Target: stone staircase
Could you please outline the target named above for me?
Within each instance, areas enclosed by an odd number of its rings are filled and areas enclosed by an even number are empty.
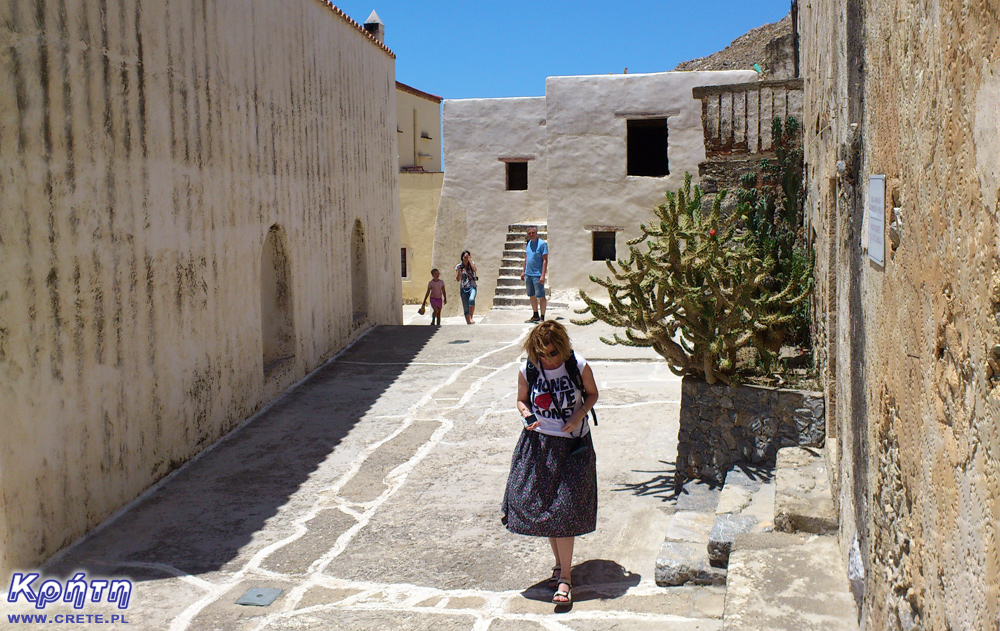
[[[538,229],[539,239],[547,240],[547,224],[509,224],[493,301],[493,308],[517,308],[530,310],[530,300],[525,291],[524,282],[520,276],[523,270],[525,255],[524,251],[527,239],[527,227],[534,226]],[[547,303],[547,310],[553,308],[565,308],[567,305],[556,305],[552,303]],[[546,294],[551,296],[551,291],[546,286]]]
[[[822,453],[813,449],[790,447],[779,450],[774,470],[735,467],[729,471],[721,488],[690,480],[682,488],[656,564],[656,584],[666,587],[685,584],[726,585],[723,631],[773,630],[804,631],[818,630],[851,631],[857,630],[856,609],[837,539],[837,519]]]

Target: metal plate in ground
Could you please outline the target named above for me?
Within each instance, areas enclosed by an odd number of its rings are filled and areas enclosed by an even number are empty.
[[[258,606],[270,606],[284,590],[272,588],[252,588],[236,601],[236,604]]]

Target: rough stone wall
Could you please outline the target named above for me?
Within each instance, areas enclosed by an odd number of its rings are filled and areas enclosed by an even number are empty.
[[[817,243],[817,337],[833,408],[828,445],[835,443],[843,545],[848,547],[857,531],[866,565],[864,620],[867,629],[997,629],[1000,612],[1000,377],[989,365],[989,352],[1000,340],[998,193],[1000,182],[1000,14],[996,2],[949,0],[926,3],[848,1],[844,3],[814,2],[802,7],[800,26],[806,94],[806,141],[810,178],[808,208]],[[884,268],[870,263],[864,250],[868,174],[886,175],[886,224],[899,217],[903,225],[896,248],[887,237]]]
[[[823,393],[745,385],[741,386],[713,385],[692,377],[683,377],[676,470],[687,478],[705,479],[720,483],[725,481],[727,472],[736,464],[774,464],[779,449],[792,446],[822,447],[825,438]]]
[[[396,190],[394,57],[324,2],[245,0],[146,2],[135,0],[18,0],[0,3],[0,432],[0,574],[33,564],[60,549],[239,423],[373,324],[399,322],[399,214]],[[276,304],[287,309],[294,329],[293,354],[265,377],[262,347],[262,255],[265,238],[275,224],[289,267],[279,272]],[[366,316],[352,318],[351,237],[356,220],[365,230]]]
[[[484,313],[492,304],[509,223],[544,222],[546,217],[546,132],[545,99],[541,97],[517,98],[445,100],[443,104],[443,140],[446,169],[434,235],[433,266],[440,268],[446,284],[449,300],[443,311],[446,316],[462,314],[462,305],[454,271],[463,250],[470,250],[478,270],[477,313]],[[528,190],[506,191],[506,166],[501,158],[528,158]]]

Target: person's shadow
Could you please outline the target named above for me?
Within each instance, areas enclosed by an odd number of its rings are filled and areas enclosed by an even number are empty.
[[[602,559],[592,559],[573,566],[571,574],[573,583],[571,604],[555,604],[555,613],[565,613],[572,609],[573,603],[599,599],[606,600],[622,597],[630,588],[637,586],[641,580],[640,574],[630,572],[616,562]],[[522,594],[525,598],[550,603],[554,590],[547,586],[547,580],[543,580],[526,589]]]

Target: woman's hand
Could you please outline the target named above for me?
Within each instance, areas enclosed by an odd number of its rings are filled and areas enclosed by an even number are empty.
[[[561,429],[562,432],[571,434],[577,432],[580,428],[586,415],[582,409],[574,413]]]
[[[540,425],[541,424],[540,420],[525,426],[525,431],[533,431],[537,429]]]

